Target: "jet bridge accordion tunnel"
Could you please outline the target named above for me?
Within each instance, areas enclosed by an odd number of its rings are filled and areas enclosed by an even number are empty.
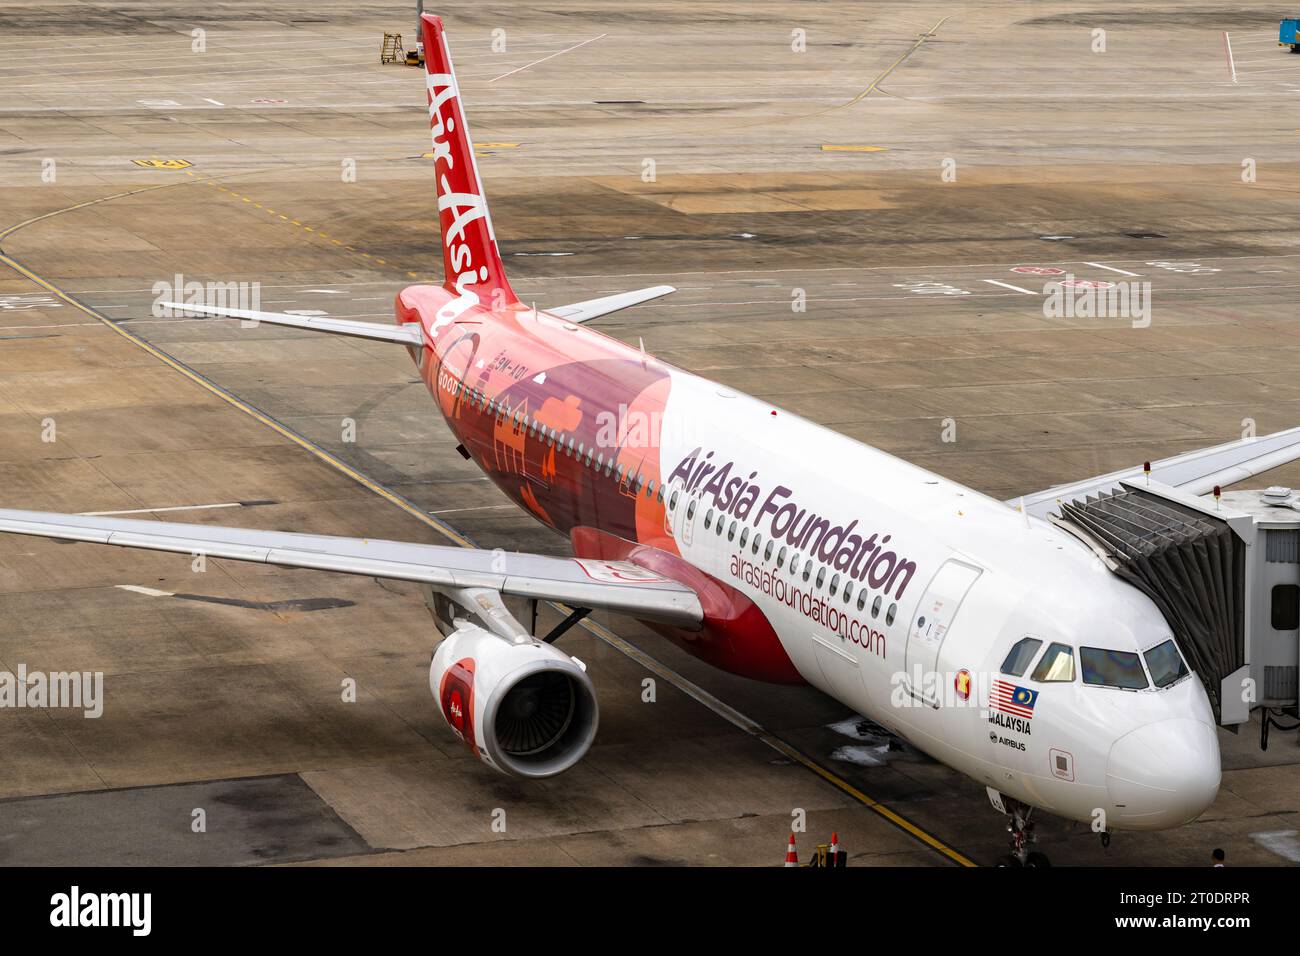
[[[1142,488],[1121,487],[1117,490],[1061,505],[1060,522],[1100,553],[1111,570],[1147,594],[1164,614],[1189,664],[1202,678],[1218,721],[1223,722],[1223,681],[1246,665],[1245,629],[1247,545],[1224,520]]]

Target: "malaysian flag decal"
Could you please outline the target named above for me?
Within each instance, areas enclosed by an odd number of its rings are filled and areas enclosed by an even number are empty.
[[[992,683],[989,698],[990,709],[1002,712],[1008,715],[1031,720],[1038,693],[1037,691],[1022,687],[996,678]]]

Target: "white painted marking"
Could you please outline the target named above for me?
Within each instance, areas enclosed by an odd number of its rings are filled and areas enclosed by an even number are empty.
[[[516,69],[500,75],[489,80],[487,82],[491,83],[527,69],[531,67],[605,37],[607,33],[580,42],[570,47],[529,63]]]
[[[1230,69],[1232,83],[1237,84],[1237,75],[1232,52],[1230,37],[1227,31],[1223,33],[1226,52]]]
[[[306,289],[301,291],[307,293],[336,294],[345,294],[347,290],[335,289],[315,288],[317,289]]]
[[[1110,271],[1129,276],[1138,277],[1142,274],[1132,272],[1098,263],[1085,261],[1084,264],[1098,268]]]
[[[997,280],[983,279],[983,282],[1026,294],[1032,295],[1036,295],[1040,294],[1024,288]]]
[[[1258,844],[1273,853],[1292,862],[1300,862],[1300,839],[1298,839],[1297,830],[1286,830],[1251,833],[1250,838]]]
[[[131,585],[115,585],[120,589],[153,597],[167,597],[174,596],[174,592],[169,592],[141,586]]]
[[[177,506],[161,508],[90,512],[77,513],[81,516],[107,516],[172,512],[231,508],[243,506],[237,502],[228,503],[212,504],[190,506]]]
[[[328,312],[322,310],[310,309],[295,309],[291,310],[286,310],[284,314],[300,316],[328,316]]]
[[[204,97],[205,101],[216,106],[224,106],[225,104],[217,100]]]

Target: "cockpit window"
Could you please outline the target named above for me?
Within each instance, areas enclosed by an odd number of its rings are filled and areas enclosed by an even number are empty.
[[[1144,656],[1156,686],[1163,688],[1186,676],[1189,672],[1173,640],[1170,639],[1145,652]]]
[[[1017,642],[1006,657],[1001,667],[1001,672],[1006,675],[1019,677],[1023,675],[1029,666],[1042,643],[1038,638],[1026,637]]]
[[[1085,647],[1080,647],[1079,654],[1083,683],[1134,690],[1146,689],[1149,685],[1138,654],[1133,652]]]
[[[1041,682],[1068,682],[1074,680],[1074,660],[1072,647],[1059,643],[1052,643],[1044,653],[1032,675],[1033,680]]]

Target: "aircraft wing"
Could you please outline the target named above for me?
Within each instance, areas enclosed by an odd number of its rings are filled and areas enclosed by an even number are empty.
[[[1294,428],[1264,436],[1235,441],[1186,453],[1152,463],[1151,478],[1164,484],[1179,488],[1191,494],[1206,494],[1216,486],[1226,486],[1300,458],[1300,428]],[[1113,490],[1123,481],[1143,477],[1143,467],[1139,466],[1080,481],[1056,486],[1024,497],[1025,508],[1032,515],[1043,517],[1057,510],[1062,503]],[[1020,502],[1016,499],[1005,503],[1017,508]]]
[[[444,589],[487,588],[504,595],[560,602],[570,606],[608,610],[671,625],[697,628],[704,614],[694,590],[630,562],[555,557],[525,553],[496,552],[437,545],[105,517],[0,509],[1,532],[179,553],[418,582]]]
[[[354,337],[393,342],[410,346],[421,347],[424,343],[423,332],[417,323],[392,325],[318,316],[308,316],[250,310],[222,308],[169,302],[161,304],[183,314],[190,313],[260,322],[282,326],[300,328]]]
[[[557,307],[544,310],[550,314],[576,324],[580,324],[598,317],[675,292],[675,288],[668,285],[661,285]]]

